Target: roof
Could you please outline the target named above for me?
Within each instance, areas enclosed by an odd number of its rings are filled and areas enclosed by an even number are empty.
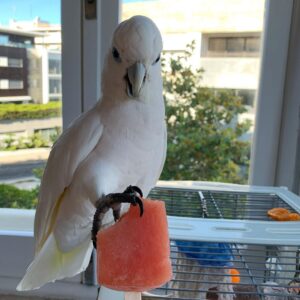
[[[1,27],[0,25],[0,33],[11,34],[22,36],[33,37],[40,36],[44,36],[44,34],[42,33],[35,32],[31,32],[23,30],[18,29],[14,29],[6,27]]]

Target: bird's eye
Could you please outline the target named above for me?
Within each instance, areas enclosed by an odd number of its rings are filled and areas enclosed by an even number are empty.
[[[154,60],[153,65],[157,63],[160,59],[160,54],[159,54],[155,61]]]
[[[115,60],[115,61],[120,62],[121,62],[120,54],[119,54],[118,50],[114,47],[112,50],[112,54]]]

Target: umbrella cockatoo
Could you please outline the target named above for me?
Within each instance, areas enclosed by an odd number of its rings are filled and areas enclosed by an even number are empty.
[[[35,256],[24,277],[17,287],[19,291],[39,288],[46,283],[74,275],[85,270],[89,262],[92,250],[91,233],[93,218],[97,207],[112,208],[99,222],[105,225],[111,224],[114,219],[118,219],[122,202],[140,203],[137,196],[142,191],[147,195],[158,179],[164,163],[166,150],[166,128],[164,118],[165,113],[162,92],[162,83],[160,57],[162,49],[162,39],[158,28],[149,18],[142,16],[135,16],[121,23],[114,32],[111,48],[107,56],[102,78],[102,96],[100,101],[91,109],[75,120],[54,145],[49,157],[42,180],[34,227],[35,243]]]

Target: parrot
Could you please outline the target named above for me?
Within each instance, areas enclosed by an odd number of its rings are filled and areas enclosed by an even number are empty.
[[[110,226],[129,208],[129,203],[140,206],[141,214],[144,212],[140,198],[148,194],[155,185],[162,171],[166,156],[167,136],[160,55],[163,47],[161,34],[157,26],[150,18],[138,15],[119,23],[112,36],[111,46],[106,57],[102,73],[102,94],[95,106],[75,119],[54,144],[52,148],[42,177],[34,224],[35,255],[32,262],[17,287],[19,291],[37,289],[49,282],[73,276],[85,270],[90,260],[95,238],[93,232],[100,226]],[[94,218],[97,208],[99,213]]]

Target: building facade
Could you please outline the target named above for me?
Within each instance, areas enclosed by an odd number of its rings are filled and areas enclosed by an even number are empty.
[[[52,100],[61,100],[61,61],[60,40],[54,44],[57,46],[42,43],[43,40],[49,41],[45,33],[41,31],[37,32],[22,30],[19,28],[0,28],[0,102],[26,102],[30,101],[36,103],[46,103]]]
[[[127,19],[134,15],[145,15],[154,20],[162,33],[164,45],[164,51],[168,53],[178,53],[186,51],[186,45],[194,41],[195,48],[190,61],[192,66],[204,68],[204,72],[202,82],[203,86],[215,88],[235,90],[237,94],[241,96],[245,104],[249,106],[250,111],[253,105],[258,82],[260,62],[260,45],[263,28],[264,0],[228,0],[224,1],[216,0],[165,0],[161,1],[146,1],[124,2],[122,6],[122,20]]]

